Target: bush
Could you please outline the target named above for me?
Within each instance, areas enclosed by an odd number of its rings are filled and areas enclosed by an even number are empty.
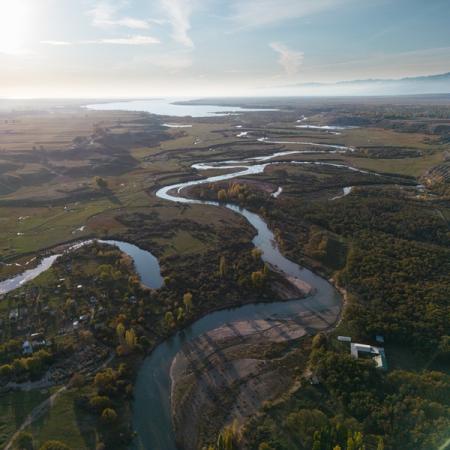
[[[53,441],[48,441],[42,445],[39,449],[40,450],[72,450],[68,446],[61,442],[60,441],[52,440]]]
[[[112,403],[110,399],[109,398],[105,396],[101,396],[97,395],[97,396],[92,397],[89,402],[89,405],[92,410],[99,414],[106,409],[111,407]]]
[[[114,409],[110,408],[105,408],[107,409],[104,409],[101,416],[102,420],[105,424],[112,424],[116,422],[117,420],[117,414]]]
[[[1,366],[0,367],[0,378],[9,379],[10,379],[11,376],[13,372],[13,368],[10,364],[6,364]]]
[[[17,450],[32,450],[34,449],[33,438],[31,434],[26,432],[21,432],[15,439],[13,444],[13,448]]]
[[[79,389],[84,386],[86,381],[84,375],[79,373],[75,373],[72,377],[70,381],[70,383],[71,387]]]

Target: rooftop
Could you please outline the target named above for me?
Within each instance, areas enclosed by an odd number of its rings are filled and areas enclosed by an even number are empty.
[[[384,348],[380,347],[377,347],[365,344],[357,343],[351,343],[350,347],[351,355],[356,358],[358,358],[360,353],[368,353],[372,355],[377,367],[384,370],[387,370],[387,363]]]

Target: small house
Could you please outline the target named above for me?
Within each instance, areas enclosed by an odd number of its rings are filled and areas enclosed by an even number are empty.
[[[19,312],[18,308],[15,308],[11,310],[9,314],[9,320],[16,321],[14,320],[18,320],[19,316]]]
[[[33,348],[34,349],[43,347],[47,345],[47,343],[42,333],[34,333],[30,335],[31,343],[31,344]]]
[[[27,340],[23,342],[22,347],[22,353],[25,355],[29,355],[33,354],[33,348],[31,344],[28,340]]]
[[[372,346],[370,345],[358,343],[352,343],[350,349],[351,347],[351,355],[356,358],[359,358],[360,353],[365,354],[371,357],[375,363],[377,368],[384,370],[387,370],[387,363],[384,348]]]

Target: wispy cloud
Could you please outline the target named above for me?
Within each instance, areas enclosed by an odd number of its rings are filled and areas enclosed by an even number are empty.
[[[277,42],[273,42],[269,45],[274,51],[278,53],[279,57],[278,62],[283,68],[285,72],[288,76],[293,76],[298,74],[304,58],[304,54],[305,53],[290,49],[282,43]]]
[[[172,36],[175,41],[187,47],[193,48],[194,44],[189,34],[191,27],[190,19],[194,6],[194,0],[161,0],[161,5],[165,11],[172,27]]]
[[[121,45],[132,45],[136,46],[147,45],[159,44],[160,42],[156,37],[150,36],[135,35],[135,36],[122,37],[91,40],[76,41],[74,42],[63,41],[49,40],[41,41],[39,43],[54,46],[84,45],[91,44],[98,44]]]
[[[92,43],[106,44],[123,45],[146,45],[159,44],[160,42],[158,39],[151,36],[130,36],[123,38],[111,38],[103,39],[95,41],[92,41]]]
[[[285,20],[304,17],[337,7],[349,0],[233,0],[231,7],[232,13],[232,21],[239,27],[245,28],[248,27],[257,27],[277,23]]]
[[[120,12],[126,4],[124,1],[119,1],[114,4],[109,1],[101,1],[93,5],[95,6],[88,11],[88,15],[92,18],[92,24],[97,27],[103,28],[114,27],[122,27],[139,30],[145,30],[150,28],[150,21],[126,16],[119,16]]]
[[[43,40],[39,42],[42,44],[54,46],[68,46],[72,44],[72,43],[67,41],[53,40]]]

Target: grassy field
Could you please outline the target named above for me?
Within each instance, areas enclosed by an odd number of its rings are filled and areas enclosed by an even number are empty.
[[[220,123],[210,123],[194,122],[192,128],[173,128],[166,131],[172,138],[150,147],[135,146],[130,148],[130,153],[139,163],[139,167],[130,173],[108,176],[109,196],[47,207],[32,207],[0,206],[0,255],[6,259],[23,254],[29,254],[65,241],[93,234],[103,236],[121,233],[123,227],[115,220],[115,215],[141,208],[158,206],[158,211],[163,213],[161,219],[165,219],[165,211],[173,211],[173,205],[160,205],[151,193],[156,183],[167,184],[176,182],[189,172],[192,162],[207,158],[243,157],[247,153],[265,154],[274,150],[277,146],[262,145],[258,143],[249,145],[247,139],[241,139],[243,145],[235,145],[213,152],[208,151],[209,146],[236,141],[237,130],[231,119],[226,118]],[[363,128],[347,130],[340,136],[328,135],[294,128],[294,124],[272,123],[274,131],[281,128],[287,133],[295,133],[297,139],[307,140],[315,138],[315,142],[324,142],[355,146],[365,145],[376,146],[388,145],[424,149],[424,156],[419,158],[385,159],[376,159],[334,155],[336,162],[342,160],[355,166],[375,171],[420,177],[426,170],[442,161],[442,151],[437,150],[435,145],[426,142],[423,134],[403,133],[383,129]],[[60,146],[68,145],[77,136],[89,134],[95,124],[104,124],[113,127],[122,122],[132,123],[140,115],[120,113],[68,113],[61,115],[25,116],[1,124],[0,132],[15,131],[3,143],[4,152],[22,151],[32,145],[53,140]],[[81,176],[21,187],[14,192],[0,197],[13,202],[18,199],[58,197],[62,188],[69,190],[79,185],[92,186],[92,179]],[[16,170],[16,175],[36,171],[39,164],[28,164]],[[303,155],[294,157],[301,160],[329,158],[329,155]],[[272,128],[253,128],[252,135],[261,135],[263,131],[270,134]],[[283,145],[281,149],[296,150],[304,147],[293,145]],[[188,214],[191,220],[203,221],[202,215]],[[176,249],[180,248],[179,243],[166,243]],[[71,160],[72,164],[82,163]]]
[[[3,447],[9,438],[13,435],[15,431],[22,423],[31,410],[47,398],[51,394],[47,391],[31,391],[27,392],[17,391],[11,391],[11,392],[0,394],[0,447]]]
[[[430,136],[418,133],[408,133],[376,128],[355,128],[344,132],[342,137],[347,144],[358,147],[365,146],[396,146],[410,148],[429,149],[433,147],[433,142],[436,143],[436,139],[431,139],[432,142],[426,142],[429,140]]]
[[[95,126],[108,127],[116,127],[124,123],[128,124],[142,115],[140,113],[104,112],[85,110],[70,109],[57,113],[50,111],[5,113],[1,114],[0,127],[1,142],[0,147],[2,152],[33,151],[33,147],[43,146],[48,150],[62,150],[71,145],[74,138],[82,136],[89,136]]]
[[[443,161],[443,152],[436,151],[418,158],[386,159],[380,159],[358,158],[350,156],[346,157],[346,160],[350,161],[355,167],[366,169],[382,173],[393,173],[420,178],[427,170]]]
[[[76,396],[83,393],[73,389],[64,392],[58,396],[56,400],[48,412],[35,422],[26,430],[32,433],[36,442],[37,448],[45,442],[49,440],[58,440],[64,442],[70,442],[71,448],[79,450],[91,450],[96,448],[96,434],[93,425],[93,419],[89,417],[86,413],[82,414],[78,411],[74,403]]]

